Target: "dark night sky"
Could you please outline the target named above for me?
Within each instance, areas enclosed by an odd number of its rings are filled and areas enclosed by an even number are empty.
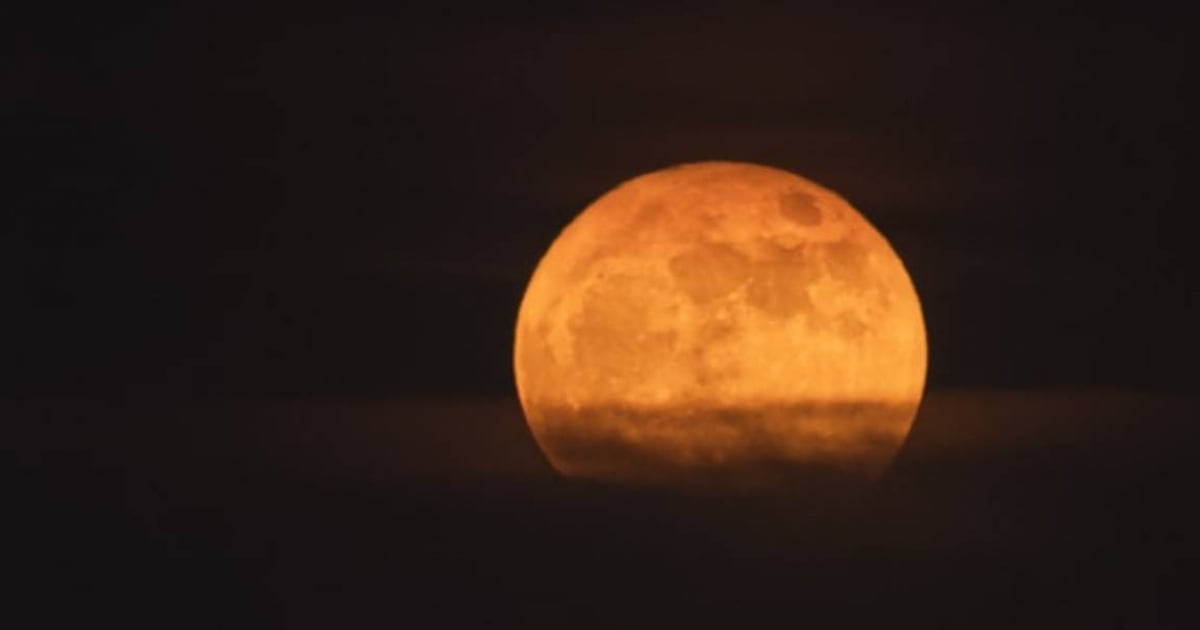
[[[13,53],[4,57],[3,144],[10,165],[1,235],[16,289],[3,328],[13,375],[4,386],[10,395],[307,395],[488,394],[510,392],[510,334],[524,281],[556,232],[591,200],[625,178],[673,163],[706,159],[756,160],[802,173],[844,194],[881,228],[906,260],[923,299],[931,341],[931,386],[1110,385],[1185,390],[1193,385],[1200,342],[1190,199],[1181,181],[1195,161],[1184,140],[1191,114],[1184,102],[1187,21],[1161,7],[1066,5],[889,8],[888,4],[703,3],[684,11],[653,3],[600,3],[568,10],[548,1],[490,9],[386,3],[276,3],[166,10],[144,7],[45,8],[7,23]]]
[[[1197,57],[1187,12],[1159,3],[1007,3],[777,2],[552,2],[440,5],[353,1],[35,4],[0,10],[0,156],[0,277],[9,296],[0,312],[0,474],[3,576],[18,586],[6,599],[54,628],[103,622],[124,627],[780,627],[778,619],[820,627],[1193,627],[1200,562],[1195,487],[1200,248],[1194,246],[1195,202],[1182,186],[1196,165],[1188,81]],[[929,389],[907,442],[884,479],[870,488],[798,486],[763,497],[682,494],[563,480],[541,458],[514,397],[510,364],[513,325],[525,281],[557,232],[593,199],[626,178],[670,164],[711,159],[758,161],[794,171],[842,193],[882,230],[906,262],[924,303],[930,346]]]

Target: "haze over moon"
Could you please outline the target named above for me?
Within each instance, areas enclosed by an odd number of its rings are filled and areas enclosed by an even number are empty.
[[[595,201],[562,232],[538,265],[521,303],[516,332],[514,364],[519,395],[534,436],[554,467],[566,475],[637,482],[741,487],[775,483],[797,471],[823,470],[873,478],[884,469],[907,435],[922,394],[927,362],[924,325],[917,295],[901,261],[880,233],[839,195],[786,171],[748,163],[702,162],[660,170],[625,182]]]

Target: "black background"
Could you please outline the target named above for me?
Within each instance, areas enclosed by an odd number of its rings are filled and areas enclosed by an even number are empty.
[[[390,395],[402,392],[508,393],[511,330],[523,283],[557,231],[591,200],[627,177],[675,163],[708,159],[758,160],[804,174],[844,194],[886,233],[909,265],[927,311],[933,385],[1126,385],[1187,390],[1194,379],[1197,256],[1191,242],[1192,201],[1182,187],[1195,155],[1186,137],[1192,113],[1184,99],[1189,51],[1185,14],[1144,3],[1126,7],[1055,5],[891,8],[885,5],[702,4],[686,9],[637,2],[571,7],[535,2],[493,9],[396,3],[266,4],[217,8],[67,7],[9,21],[15,47],[6,62],[4,150],[10,155],[3,249],[18,280],[5,331],[15,370],[5,390],[56,395],[139,386],[167,395],[277,394]]]
[[[1192,198],[1183,187],[1195,164],[1188,72],[1196,52],[1187,11],[1160,3],[696,3],[521,3],[287,2],[55,5],[4,9],[0,149],[6,159],[0,209],[0,273],[9,294],[0,315],[6,455],[14,474],[14,574],[32,589],[39,613],[214,627],[394,625],[430,614],[450,625],[714,623],[875,619],[1004,626],[1082,623],[1183,628],[1197,568],[1191,483],[1200,310]],[[795,171],[842,193],[889,237],[917,284],[928,324],[931,396],[893,475],[866,497],[815,516],[804,497],[766,501],[691,498],[566,483],[548,473],[514,408],[510,361],[513,324],[524,283],[556,233],[594,198],[626,178],[671,164],[708,159],[757,161]],[[260,400],[299,400],[288,411],[262,410]]]

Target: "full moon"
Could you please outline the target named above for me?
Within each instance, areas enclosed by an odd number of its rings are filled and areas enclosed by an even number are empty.
[[[881,234],[840,195],[787,171],[749,163],[699,162],[659,170],[626,181],[594,201],[563,230],[538,264],[521,302],[515,333],[514,368],[519,398],[532,433],[552,466],[566,476],[631,483],[728,487],[758,486],[833,473],[871,480],[882,474],[906,438],[922,397],[927,361],[925,330],[918,296],[901,260]]]

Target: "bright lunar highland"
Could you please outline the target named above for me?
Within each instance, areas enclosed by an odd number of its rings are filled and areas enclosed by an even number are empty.
[[[676,166],[630,179],[596,200],[562,231],[537,266],[521,303],[515,335],[514,366],[519,396],[532,433],[552,465],[565,475],[636,483],[697,484],[725,487],[753,486],[829,473],[873,478],[885,469],[906,438],[922,396],[927,360],[925,331],[918,297],[903,264],[884,237],[838,194],[786,171],[749,163],[705,162]]]

